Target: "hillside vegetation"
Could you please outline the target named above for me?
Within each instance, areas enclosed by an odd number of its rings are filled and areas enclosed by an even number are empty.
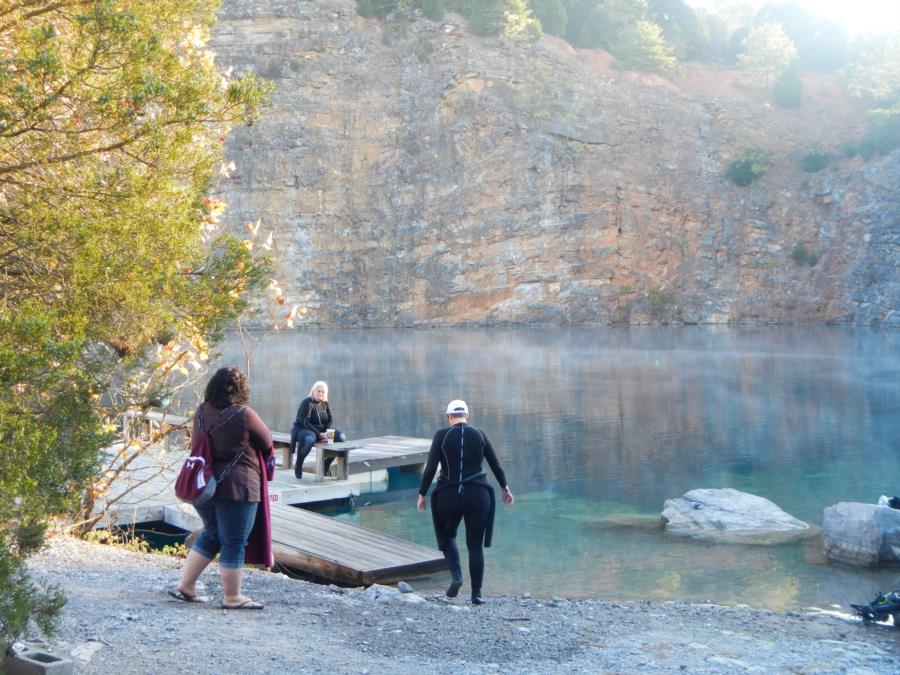
[[[804,98],[802,73],[839,73],[851,94],[871,97],[873,108],[870,127],[865,136],[846,145],[846,153],[886,154],[900,145],[900,33],[852,38],[839,23],[819,17],[795,2],[769,3],[756,12],[751,7],[729,13],[728,19],[689,5],[683,0],[357,0],[358,14],[391,22],[405,21],[409,12],[418,10],[437,22],[448,12],[456,12],[467,19],[471,32],[483,36],[498,36],[511,40],[537,40],[542,33],[560,37],[576,48],[602,49],[613,55],[622,69],[642,70],[672,76],[685,61],[740,68],[742,85],[766,91],[777,105],[786,108],[800,107]]]

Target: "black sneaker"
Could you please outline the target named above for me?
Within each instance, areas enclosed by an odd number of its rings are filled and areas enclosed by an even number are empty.
[[[446,596],[450,598],[455,598],[458,594],[461,587],[463,583],[462,581],[452,581],[446,590]]]
[[[473,591],[471,598],[472,605],[483,605],[486,601],[482,595],[480,591]]]

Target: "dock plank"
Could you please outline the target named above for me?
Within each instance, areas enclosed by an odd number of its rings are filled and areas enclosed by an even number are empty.
[[[273,530],[273,547],[278,562],[303,571],[353,585],[367,585],[376,581],[389,582],[411,575],[428,573],[445,569],[446,564],[440,551],[350,523],[293,507],[279,505],[272,508]]]

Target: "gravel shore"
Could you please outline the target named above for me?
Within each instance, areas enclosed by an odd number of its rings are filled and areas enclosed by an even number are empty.
[[[185,604],[166,595],[178,579],[181,560],[152,554],[141,554],[56,536],[44,551],[29,560],[35,577],[60,585],[68,597],[57,635],[48,641],[31,634],[25,643],[74,660],[76,673],[149,673],[172,672],[211,673],[496,673],[632,673],[655,672],[723,673],[758,672],[811,673],[900,673],[900,630],[884,625],[863,626],[858,620],[813,611],[781,613],[738,607],[676,603],[619,603],[524,597],[488,597],[488,605],[470,607],[466,587],[454,601],[434,593],[399,593],[396,588],[340,589],[290,579],[282,575],[249,570],[245,578],[244,592],[267,605],[263,611],[220,610],[221,586],[215,565],[200,578],[213,601],[207,604]]]

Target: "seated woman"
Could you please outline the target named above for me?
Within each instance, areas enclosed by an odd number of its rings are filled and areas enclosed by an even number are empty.
[[[327,400],[328,392],[328,385],[323,381],[318,381],[313,384],[308,397],[303,400],[298,408],[291,432],[291,453],[298,446],[294,470],[296,478],[301,479],[303,463],[316,441],[326,441],[326,429],[334,429],[332,412]],[[336,428],[334,434],[334,441],[341,442],[346,440],[345,434]],[[333,459],[327,458],[325,466],[326,473]]]

